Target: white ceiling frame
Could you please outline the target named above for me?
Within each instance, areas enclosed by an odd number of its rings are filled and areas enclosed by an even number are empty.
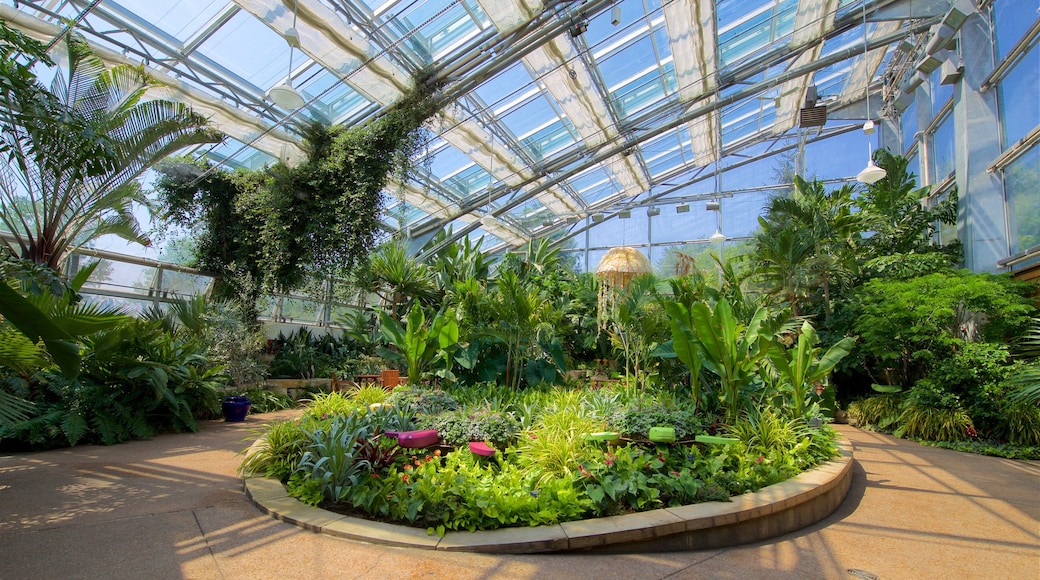
[[[694,102],[717,91],[717,49],[716,22],[712,2],[693,0],[674,0],[663,6],[664,15],[680,98],[682,102]],[[717,150],[721,141],[717,110],[695,119],[687,124],[691,139],[694,166],[704,166],[715,162]]]
[[[297,143],[297,139],[282,130],[273,128],[256,117],[209,95],[174,77],[151,67],[145,67],[148,74],[158,85],[146,89],[145,99],[161,99],[188,104],[195,112],[208,117],[214,128],[239,141],[250,144],[254,148],[290,164],[297,162],[303,157],[303,152]],[[62,33],[64,28],[43,21],[6,5],[0,5],[0,18],[12,24],[30,36],[46,43]],[[138,66],[142,64],[108,48],[91,43],[91,50],[109,67],[119,65]]]

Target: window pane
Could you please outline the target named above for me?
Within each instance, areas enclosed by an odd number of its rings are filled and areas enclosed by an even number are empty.
[[[954,170],[955,162],[955,151],[954,126],[952,115],[948,115],[936,129],[931,139],[932,145],[931,154],[932,170],[930,183],[936,183],[944,179]]]
[[[1012,255],[1040,244],[1040,211],[1038,211],[1040,193],[1040,146],[1035,146],[1007,167],[1004,172],[1004,177],[1010,225]]]
[[[901,116],[902,142],[902,147],[905,154],[915,143],[915,135],[918,129],[916,105],[916,100],[913,100]]]
[[[1040,45],[1037,45],[1011,70],[1000,84],[1000,91],[1003,126],[1003,142],[1004,148],[1019,140],[1040,123],[1040,108],[1037,95],[1040,95]]]
[[[994,19],[996,30],[998,59],[1003,60],[1011,49],[1023,36],[1037,18],[1037,3],[1024,0],[997,0],[994,4]]]

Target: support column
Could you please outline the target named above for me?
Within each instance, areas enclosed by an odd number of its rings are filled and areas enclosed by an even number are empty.
[[[960,198],[958,217],[958,236],[964,247],[965,266],[972,271],[997,273],[1003,270],[997,266],[997,261],[1008,256],[1010,249],[1007,228],[1007,206],[999,174],[987,172],[987,166],[1001,154],[1000,139],[1000,126],[996,88],[982,93],[980,87],[994,68],[994,56],[991,49],[995,41],[987,17],[976,10],[965,22],[961,30],[959,43],[964,61],[964,73],[955,85],[953,114],[956,151],[956,181]]]

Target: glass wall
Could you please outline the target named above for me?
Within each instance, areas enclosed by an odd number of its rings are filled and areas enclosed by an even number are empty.
[[[1040,146],[1035,146],[1004,169],[1004,182],[1007,199],[1010,226],[1011,254],[1022,252],[1040,244]]]

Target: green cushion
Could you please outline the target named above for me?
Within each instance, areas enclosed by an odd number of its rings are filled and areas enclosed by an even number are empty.
[[[706,435],[697,435],[694,440],[699,443],[718,445],[722,445],[731,444],[739,442],[739,439],[735,438]]]
[[[649,431],[649,438],[652,442],[665,443],[672,443],[676,441],[675,429],[671,427],[652,427]]]

